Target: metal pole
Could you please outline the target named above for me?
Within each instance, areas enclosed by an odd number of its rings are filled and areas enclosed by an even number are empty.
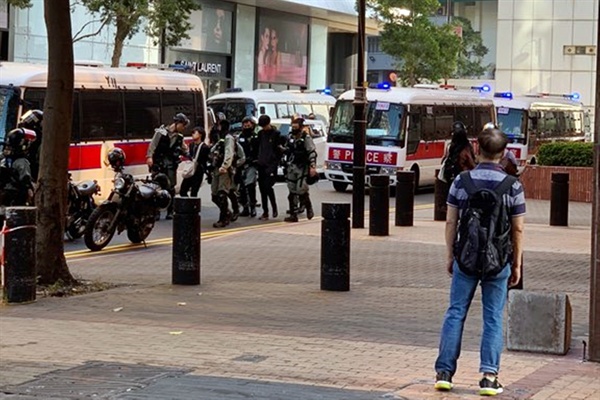
[[[593,361],[600,362],[600,220],[600,126],[600,53],[597,53],[596,62],[596,90],[594,120],[594,171],[592,227],[592,242],[590,271],[590,304],[589,308],[590,312],[589,325],[589,359]],[[597,29],[598,33],[597,44],[600,45],[600,29]],[[600,9],[599,12],[599,17],[598,21],[600,21]]]
[[[369,236],[389,236],[389,199],[390,195],[389,186],[389,175],[370,175],[370,204],[369,227]]]
[[[364,74],[365,64],[365,21],[366,5],[365,0],[359,0],[357,49],[358,53],[357,72],[357,82],[355,90],[354,109],[354,136],[353,159],[353,193],[352,228],[364,228],[365,188],[365,163],[366,141],[366,122],[365,118],[366,98],[365,78]]]
[[[175,197],[173,201],[174,216],[173,223],[172,264],[172,284],[177,285],[200,285],[201,277],[201,243],[200,239],[201,225],[200,211],[201,207],[201,199],[190,197]]]
[[[569,173],[552,173],[551,178],[551,192],[550,215],[550,226],[568,226],[569,195]]]
[[[350,204],[346,203],[322,203],[321,246],[321,290],[336,291],[350,291],[350,255],[351,231],[349,218],[350,214]]]

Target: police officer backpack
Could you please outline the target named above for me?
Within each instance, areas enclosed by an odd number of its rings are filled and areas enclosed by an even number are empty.
[[[517,180],[514,176],[508,176],[493,190],[485,188],[477,188],[474,184],[469,172],[465,171],[459,175],[464,188],[468,195],[467,206],[460,216],[457,235],[454,245],[454,257],[461,271],[468,275],[476,276],[480,278],[487,276],[493,276],[500,272],[508,263],[512,254],[512,229],[508,206],[504,203],[503,198]]]

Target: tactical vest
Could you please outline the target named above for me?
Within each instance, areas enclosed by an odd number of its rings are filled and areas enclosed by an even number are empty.
[[[294,164],[300,167],[303,167],[307,165],[309,160],[309,155],[305,147],[305,141],[306,135],[304,132],[301,137],[297,139],[290,137],[288,143],[289,161]]]
[[[167,135],[161,135],[161,136],[154,154],[155,158],[159,161],[167,160],[173,162],[177,162],[181,154],[181,149],[183,145],[183,137],[181,134],[177,134],[177,137],[172,147],[171,144],[171,139],[168,133]]]
[[[210,155],[211,159],[211,164],[216,170],[222,166],[224,160],[225,146],[225,139],[220,139],[211,149]]]

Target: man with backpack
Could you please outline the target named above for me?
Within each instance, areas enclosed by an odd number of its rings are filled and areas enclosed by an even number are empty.
[[[446,224],[447,268],[452,277],[449,306],[444,318],[438,357],[435,363],[436,376],[435,389],[445,391],[452,389],[452,380],[457,368],[457,361],[460,355],[463,328],[472,299],[478,284],[482,287],[483,323],[480,356],[480,372],[484,375],[480,381],[480,395],[490,396],[502,393],[503,389],[497,378],[503,346],[503,310],[506,302],[508,286],[516,284],[520,278],[525,202],[523,188],[516,178],[507,175],[499,164],[507,144],[507,138],[497,129],[486,129],[478,136],[480,164],[473,170],[461,173],[454,181],[448,195],[448,208]]]

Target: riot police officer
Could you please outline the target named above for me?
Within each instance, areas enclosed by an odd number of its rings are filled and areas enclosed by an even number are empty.
[[[30,163],[26,156],[31,143],[36,140],[36,135],[34,131],[23,128],[18,128],[9,132],[6,138],[2,158],[0,161],[0,205],[2,209],[0,214],[0,219],[3,219],[3,206],[21,206],[33,204],[33,184]]]
[[[243,148],[246,159],[240,170],[240,202],[243,208],[241,216],[249,216],[254,217],[257,215],[256,210],[256,185],[258,177],[258,172],[256,167],[258,156],[258,138],[256,133],[254,120],[250,117],[245,117],[242,121],[242,131],[238,138],[239,145]]]
[[[228,196],[232,188],[232,184],[234,164],[234,158],[236,150],[235,140],[229,131],[229,122],[221,119],[220,124],[219,140],[213,144],[210,150],[210,156],[212,173],[211,190],[212,201],[219,207],[219,220],[213,224],[213,227],[218,228],[227,226],[231,220],[232,214],[229,210],[228,203]]]
[[[306,209],[307,218],[310,220],[314,217],[314,213],[309,195],[309,187],[307,181],[307,177],[313,177],[317,174],[316,167],[316,161],[317,155],[313,141],[310,135],[303,130],[305,120],[301,118],[297,118],[292,121],[291,130],[286,147],[286,180],[289,192],[288,196],[289,208],[289,216],[284,219],[287,222],[298,222],[298,211],[301,205]]]
[[[172,197],[175,197],[176,174],[181,155],[187,153],[187,147],[184,142],[183,132],[190,122],[186,115],[182,113],[177,113],[173,119],[173,123],[167,126],[163,125],[156,129],[153,137],[147,152],[147,164],[152,174],[163,173],[168,177],[170,185],[169,191]],[[172,219],[172,204],[168,207],[166,219]]]
[[[36,139],[30,143],[27,153],[27,157],[30,163],[32,179],[34,182],[37,181],[39,173],[39,162],[40,158],[42,137],[43,133],[42,131],[43,111],[36,109],[32,110],[29,110],[21,116],[18,127],[24,128],[32,130],[36,133]]]

